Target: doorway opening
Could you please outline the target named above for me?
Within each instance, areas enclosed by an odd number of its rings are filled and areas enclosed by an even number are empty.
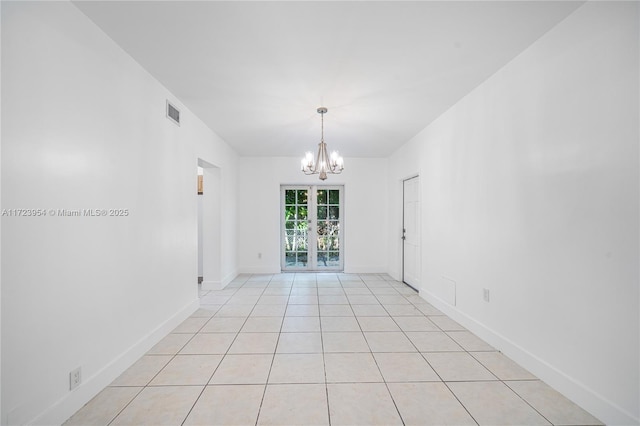
[[[213,290],[220,289],[222,285],[221,236],[221,169],[203,159],[198,159],[198,172],[203,174],[198,178],[200,193],[198,197],[198,275],[200,284],[203,290]]]
[[[344,222],[341,209],[344,203],[344,186],[281,186],[281,270],[286,271],[342,271],[344,267],[344,255],[343,244]]]

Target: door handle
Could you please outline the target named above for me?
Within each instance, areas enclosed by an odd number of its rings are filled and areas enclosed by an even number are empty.
[[[402,240],[406,240],[406,235],[405,237],[406,229],[403,229],[403,234],[401,238]]]

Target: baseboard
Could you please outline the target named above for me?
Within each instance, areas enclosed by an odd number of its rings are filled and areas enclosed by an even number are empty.
[[[222,282],[220,281],[202,280],[201,285],[202,290],[220,290],[222,287]]]
[[[282,272],[280,266],[247,266],[239,268],[239,272],[242,274],[278,274]]]
[[[219,290],[223,289],[234,279],[239,275],[236,269],[225,276],[222,280],[218,281],[207,280],[203,280],[200,282],[202,290]]]
[[[511,340],[476,320],[428,291],[422,290],[419,294],[425,300],[500,351],[575,403],[589,412],[607,425],[640,425],[640,419],[635,417],[631,414],[574,378],[569,376],[544,360],[523,348]]]
[[[56,402],[27,424],[38,425],[60,425],[93,398],[163,338],[199,308],[199,299],[190,302],[173,315],[96,373],[88,378],[83,378],[83,383],[77,388]]]
[[[377,266],[373,265],[371,266],[345,266],[344,273],[351,274],[386,274],[387,272],[386,267]]]
[[[373,265],[371,266],[359,266],[349,267],[345,266],[343,273],[364,274],[386,274],[387,272],[386,267],[382,267]],[[267,266],[247,266],[239,268],[239,273],[244,274],[278,274],[282,272],[281,267]],[[336,272],[334,271],[326,271],[329,272]],[[305,271],[299,271],[303,273]],[[312,272],[318,272],[317,270]]]

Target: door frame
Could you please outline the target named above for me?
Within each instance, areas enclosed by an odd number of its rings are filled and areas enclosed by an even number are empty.
[[[340,272],[344,270],[344,225],[345,221],[344,216],[344,206],[345,186],[340,184],[334,185],[281,184],[280,189],[280,245],[281,271],[286,272]],[[308,242],[307,267],[286,267],[286,256],[284,248],[285,240],[285,190],[297,190],[303,189],[308,190],[307,200],[308,212],[307,220],[309,221],[308,234]],[[317,191],[320,189],[333,190],[339,190],[340,223],[339,240],[340,244],[339,249],[339,265],[334,267],[329,267],[319,268],[317,264],[317,239],[311,237],[317,235]]]

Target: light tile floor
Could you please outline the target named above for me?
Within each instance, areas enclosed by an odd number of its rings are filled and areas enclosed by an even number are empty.
[[[598,425],[599,421],[419,297],[415,291],[385,275],[371,274],[280,274],[276,275],[242,275],[221,291],[201,291],[201,308],[179,326],[67,421],[65,425],[309,425],[320,424],[343,425],[549,425]]]

